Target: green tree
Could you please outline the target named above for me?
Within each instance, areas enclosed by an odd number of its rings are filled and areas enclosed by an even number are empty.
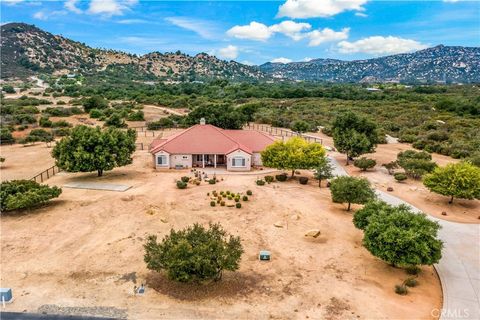
[[[2,87],[2,90],[6,93],[12,93],[12,94],[16,92],[13,86],[9,85],[6,85]]]
[[[132,163],[132,155],[135,149],[136,132],[132,129],[125,131],[113,128],[108,128],[102,131],[99,127],[93,128],[81,125],[72,129],[70,135],[63,138],[57,143],[52,152],[52,156],[56,159],[56,165],[63,170],[70,172],[88,172],[97,171],[98,176],[102,176],[103,172],[120,166],[124,166]]]
[[[336,117],[332,125],[334,145],[337,150],[342,153],[345,153],[347,158],[347,166],[349,163],[349,157],[356,157],[366,153],[370,153],[374,151],[378,141],[378,137],[377,128],[374,122],[371,121],[364,117],[359,116],[352,112],[346,112]]]
[[[293,131],[301,134],[302,133],[307,132],[310,127],[310,125],[306,122],[302,120],[298,120],[293,122],[290,128]]]
[[[45,142],[48,146],[50,142],[54,141],[54,138],[52,132],[42,129],[33,129],[28,135],[25,139],[25,142],[30,143],[39,142],[37,141],[44,142]]]
[[[396,266],[431,265],[438,262],[441,257],[441,251],[443,246],[442,241],[437,238],[437,234],[440,227],[439,224],[428,219],[425,214],[419,214],[412,212],[407,206],[393,207],[384,204],[384,208],[376,211],[367,220],[367,225],[364,230],[363,246],[375,256],[392,265]]]
[[[336,203],[348,203],[347,211],[350,211],[352,203],[357,204],[364,204],[371,200],[375,199],[375,193],[373,189],[372,189],[368,180],[364,178],[357,178],[346,176],[342,176],[336,178],[331,181],[330,188],[332,197],[332,201]]]
[[[108,107],[108,101],[103,98],[104,97],[98,96],[93,96],[84,100],[82,104],[84,108],[85,112],[89,113],[91,109],[104,109]]]
[[[119,113],[116,112],[112,113],[110,117],[109,116],[105,122],[105,126],[113,127],[118,128],[123,128],[127,126],[126,124]]]
[[[262,162],[265,166],[278,169],[291,170],[293,178],[296,169],[312,169],[319,166],[326,153],[324,149],[320,144],[314,143],[310,143],[299,137],[293,137],[285,142],[281,141],[276,141],[265,149],[261,154]]]
[[[380,214],[389,214],[395,211],[404,210],[410,210],[406,205],[402,205],[398,207],[394,207],[389,205],[385,202],[380,200],[374,200],[366,203],[363,208],[359,209],[354,213],[353,222],[354,226],[359,229],[365,230],[369,223],[369,219],[373,216]]]
[[[354,166],[361,169],[363,171],[367,171],[367,169],[371,169],[371,168],[375,167],[376,163],[377,162],[373,159],[363,157],[359,159],[356,159],[354,162]]]
[[[397,156],[397,161],[398,165],[404,169],[406,174],[411,177],[417,179],[421,178],[425,174],[433,171],[436,167],[436,163],[432,161],[432,156],[428,153],[424,151],[418,152],[414,150],[405,150],[407,151],[400,152]]]
[[[454,198],[467,199],[471,200],[476,199],[480,199],[480,168],[473,165],[468,162],[462,162],[454,164],[449,164],[444,167],[437,167],[432,173],[425,176],[423,182],[425,186],[433,192],[450,197],[449,204],[453,203]]]
[[[1,128],[0,131],[0,144],[10,143],[10,142],[14,141],[13,137],[10,130],[7,128]]]
[[[58,197],[62,191],[59,187],[50,187],[47,185],[41,185],[34,181],[26,180],[11,180],[13,181],[2,182],[0,185],[0,211],[6,211],[30,208],[46,203],[49,200]]]
[[[237,110],[229,105],[224,104],[220,105],[213,105],[199,106],[189,113],[184,122],[188,125],[195,125],[199,123],[201,118],[205,119],[207,124],[209,124],[225,129],[241,129],[247,121],[247,116],[243,114],[240,110]]]
[[[322,157],[319,163],[314,170],[314,178],[318,180],[319,182],[319,187],[321,187],[321,183],[323,179],[324,180],[329,179],[333,177],[333,167],[330,163],[326,157]]]
[[[234,271],[238,269],[243,249],[241,243],[240,238],[227,234],[219,224],[210,224],[208,230],[199,224],[193,224],[195,225],[179,231],[171,230],[169,235],[165,236],[163,240],[158,244],[156,235],[150,235],[144,247],[145,251],[144,261],[146,262],[148,269],[159,272],[165,270],[170,279],[182,282],[204,281],[213,279],[216,281],[221,279],[223,270]]]

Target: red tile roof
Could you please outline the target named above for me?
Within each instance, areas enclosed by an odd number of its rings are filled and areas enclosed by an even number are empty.
[[[228,154],[236,150],[240,149],[250,154],[262,151],[265,147],[274,142],[274,139],[264,134],[257,131],[235,130],[224,130],[215,126],[206,124],[207,125],[195,125],[179,133],[172,136],[154,140],[151,144],[149,149],[152,154],[162,151],[172,154]]]

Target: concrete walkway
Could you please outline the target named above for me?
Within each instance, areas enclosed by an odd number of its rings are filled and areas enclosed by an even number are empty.
[[[131,188],[132,187],[127,185],[111,184],[102,183],[90,182],[69,182],[71,183],[64,184],[63,187],[70,188],[80,189],[99,190],[110,191],[123,192]]]
[[[439,232],[439,237],[444,243],[444,247],[442,251],[442,257],[439,263],[434,266],[437,271],[441,282],[443,293],[443,306],[442,310],[432,310],[432,315],[437,316],[439,315],[441,320],[460,319],[480,319],[480,225],[476,224],[464,224],[447,221],[428,216],[428,218],[439,223],[442,227]],[[408,203],[390,194],[377,190],[377,194],[380,199],[392,205],[406,204],[417,212],[422,212]],[[342,166],[333,158],[329,157],[330,161],[335,168],[334,174],[339,176],[348,175]]]

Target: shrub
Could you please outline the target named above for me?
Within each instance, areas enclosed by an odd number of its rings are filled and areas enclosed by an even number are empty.
[[[377,162],[373,159],[363,157],[359,159],[356,159],[354,162],[354,166],[359,168],[363,171],[365,171],[374,167],[375,167],[376,163]]]
[[[176,182],[177,188],[182,189],[186,189],[187,187],[187,183],[183,181],[180,180]]]
[[[414,265],[410,265],[405,268],[406,273],[412,275],[416,275],[420,273],[421,271],[421,270],[418,266]]]
[[[127,118],[128,121],[144,121],[144,112],[140,110],[136,112],[134,112],[129,114]]]
[[[48,117],[44,117],[42,116],[39,120],[39,125],[44,128],[51,128],[53,124],[52,121],[49,120]]]
[[[250,190],[247,190],[246,193],[249,197],[250,196],[254,193]]]
[[[383,164],[381,165],[386,168],[389,174],[392,175],[394,173],[394,169],[398,168],[398,163],[395,161],[391,161],[391,162]]]
[[[404,283],[406,285],[404,286],[410,287],[414,287],[418,285],[418,281],[416,279],[412,278],[407,278],[409,279],[406,279]]]
[[[208,180],[209,184],[211,184],[212,185],[216,183],[216,179],[210,179]]]
[[[357,178],[346,176],[342,176],[336,178],[331,181],[330,188],[332,197],[332,201],[336,203],[348,203],[347,211],[349,211],[352,203],[359,204],[363,204],[375,198],[375,193],[367,179],[361,178]]]
[[[221,200],[223,201],[220,201],[220,205],[223,206],[225,206],[225,201]]]
[[[105,115],[104,114],[101,110],[97,109],[94,109],[90,110],[89,114],[90,118],[96,119],[100,118]]]
[[[308,177],[299,177],[299,183],[303,185],[306,185],[308,182]]]
[[[404,173],[399,172],[394,174],[394,177],[397,182],[401,182],[407,179],[407,175]]]
[[[268,183],[272,183],[274,181],[274,177],[269,175],[268,175],[264,177],[265,181]]]
[[[184,177],[181,177],[181,181],[185,182],[186,183],[190,181],[190,177],[186,176],[182,176]]]
[[[248,201],[249,200],[248,196],[244,195],[242,198],[243,201]]]
[[[240,209],[242,206],[243,205],[239,202],[238,202],[235,204],[236,208]]]
[[[210,204],[210,206],[215,207],[216,203],[215,201],[211,201]]]
[[[240,198],[239,197],[235,197],[234,200],[235,202],[239,202],[240,200]]]
[[[404,169],[406,174],[411,177],[417,179],[421,178],[424,174],[432,172],[436,168],[436,164],[430,160],[432,159],[430,154],[424,151],[419,152],[412,150],[405,150],[407,151],[400,152],[397,156],[397,161],[398,165]]]
[[[157,241],[157,236],[151,235],[147,238],[147,242],[144,246],[145,250],[144,260],[147,264],[147,268],[158,272],[162,271],[166,271],[168,278],[181,282],[198,282],[212,279],[216,281],[221,279],[223,270],[234,271],[238,269],[243,249],[241,243],[240,238],[227,234],[219,224],[210,224],[208,229],[198,224],[194,225],[183,230],[177,231],[171,230],[169,235],[165,236],[159,244]]]
[[[407,287],[404,285],[395,285],[395,293],[399,294],[400,295],[406,295],[408,292]]]
[[[59,187],[50,187],[46,185],[41,185],[34,181],[26,180],[11,180],[13,181],[2,182],[0,185],[0,211],[6,211],[30,208],[46,203],[49,200],[58,197],[62,191]]]
[[[53,128],[61,128],[72,127],[72,125],[68,122],[64,120],[60,120],[60,121],[53,122],[52,125]]]
[[[277,181],[283,182],[286,181],[288,177],[286,173],[283,173],[276,175],[275,178]]]
[[[259,179],[257,179],[256,182],[257,185],[261,186],[265,185],[265,180]]]

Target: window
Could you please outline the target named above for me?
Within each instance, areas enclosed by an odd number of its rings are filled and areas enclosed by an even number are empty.
[[[184,159],[188,159],[188,156],[183,155],[185,156],[181,157]]]
[[[164,155],[158,155],[157,158],[157,164],[160,165],[167,165],[167,157]]]
[[[246,166],[246,162],[245,158],[241,157],[236,157],[232,158],[232,167],[244,167]]]

